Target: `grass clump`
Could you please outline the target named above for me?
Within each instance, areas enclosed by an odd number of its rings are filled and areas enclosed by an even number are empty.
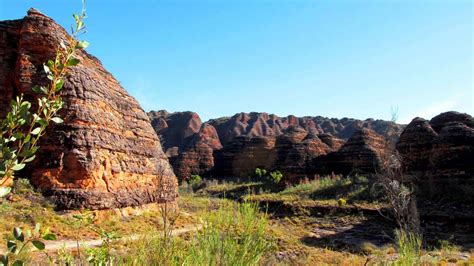
[[[405,266],[417,265],[421,263],[422,250],[422,241],[421,236],[414,233],[402,231],[403,230],[397,230],[395,236],[396,234],[396,240],[398,252],[398,258],[394,265]]]
[[[260,213],[256,205],[249,203],[237,204],[223,200],[218,209],[208,211],[201,215],[201,228],[193,235],[186,237],[173,237],[168,241],[164,241],[159,232],[145,237],[139,241],[130,242],[130,247],[126,255],[119,260],[126,265],[258,265],[262,259],[273,247],[273,242],[267,237],[268,219],[266,214]]]
[[[236,206],[229,204],[224,204],[218,211],[209,213],[204,217],[202,230],[197,234],[189,251],[189,255],[185,260],[185,264],[196,265],[256,265],[262,258],[272,247],[271,241],[266,238],[266,229],[268,225],[267,215],[259,213],[258,207],[254,204],[248,203],[243,203]]]

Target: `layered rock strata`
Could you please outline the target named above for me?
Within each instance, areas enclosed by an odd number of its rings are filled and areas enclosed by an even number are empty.
[[[32,184],[54,200],[58,208],[65,209],[87,208],[94,209],[101,209],[140,205],[153,202],[169,202],[174,203],[177,195],[177,182],[172,169],[146,114],[135,99],[131,97],[113,76],[105,70],[98,59],[84,51],[78,51],[77,56],[81,62],[78,66],[71,68],[70,75],[66,80],[62,93],[64,107],[60,113],[65,123],[49,127],[45,137],[40,143],[41,148],[33,165],[26,174],[30,176]],[[23,94],[34,103],[36,95],[30,91],[34,84],[46,84],[47,80],[43,71],[43,63],[54,56],[60,42],[66,39],[66,31],[50,18],[32,9],[24,19],[0,22],[0,92],[2,96],[0,100],[0,116],[6,115],[8,102],[17,95]]]

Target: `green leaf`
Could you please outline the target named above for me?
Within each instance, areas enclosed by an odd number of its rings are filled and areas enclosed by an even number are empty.
[[[49,68],[53,68],[54,64],[54,61],[52,60],[48,60],[47,63],[47,65]],[[63,44],[62,40],[61,42],[61,46]]]
[[[39,127],[35,128],[31,133],[33,135],[37,135],[41,132],[41,128]]]
[[[11,192],[11,188],[9,187],[0,187],[0,198],[4,197],[10,193]]]
[[[39,94],[42,93],[41,87],[38,85],[36,85],[32,87],[32,89],[34,92]]]
[[[23,266],[24,264],[24,262],[20,260],[16,260],[12,265],[13,266]]]
[[[59,79],[55,86],[55,92],[59,92],[62,88],[64,84],[64,80],[63,79]]]
[[[40,117],[37,121],[40,125],[45,126],[49,125],[48,124],[48,123],[45,119],[41,118]]]
[[[34,231],[36,235],[37,234],[38,234],[41,228],[41,224],[40,223],[36,223]]]
[[[38,250],[44,250],[45,248],[45,244],[42,242],[38,240],[33,240],[32,243]]]
[[[75,66],[79,64],[80,62],[80,60],[76,58],[73,58],[69,59],[66,65],[69,67],[70,66]]]
[[[56,236],[54,234],[50,233],[46,234],[43,236],[44,241],[45,240],[56,240]]]
[[[24,134],[21,132],[15,132],[13,135],[13,137],[17,138],[15,139],[20,139],[24,137]]]
[[[64,122],[63,119],[62,119],[59,117],[54,117],[50,119],[57,124],[60,124]]]
[[[0,255],[0,265],[3,265],[7,266],[9,261],[8,258],[9,257],[5,254],[1,254],[3,255]]]
[[[31,162],[35,159],[35,155],[32,156],[24,160],[25,163],[27,163]]]
[[[11,240],[10,239],[7,243],[7,247],[10,252],[15,253],[17,248],[16,242]]]
[[[13,234],[16,240],[23,242],[24,241],[24,237],[22,233],[22,230],[20,228],[16,227],[15,227],[13,231]]]
[[[23,169],[26,165],[22,163],[18,164],[17,164],[12,167],[12,170],[15,171],[19,171]]]
[[[43,66],[45,73],[49,75],[50,74],[52,73],[50,69],[47,65],[44,64]]]
[[[89,45],[90,44],[86,41],[79,41],[76,46],[76,49],[86,49]]]

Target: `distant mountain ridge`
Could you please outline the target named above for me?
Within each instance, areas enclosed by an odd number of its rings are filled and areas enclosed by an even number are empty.
[[[358,131],[361,135],[378,136],[396,141],[403,130],[404,126],[390,121],[369,119],[363,120],[347,118],[338,119],[319,116],[312,116],[299,117],[293,116],[279,117],[273,114],[252,112],[248,113],[238,113],[231,117],[223,117],[202,122],[198,114],[190,111],[170,113],[164,110],[148,112],[153,127],[161,139],[162,144],[175,170],[176,175],[183,180],[193,174],[215,175],[226,176],[247,175],[257,167],[288,169],[288,174],[296,173],[304,175],[314,158],[337,150]],[[373,162],[367,162],[368,166]]]
[[[159,121],[170,119],[177,122],[181,119],[184,119],[193,117],[192,122],[196,124],[201,124],[205,123],[214,127],[217,131],[220,141],[224,144],[239,136],[247,136],[251,137],[258,136],[278,136],[295,127],[305,129],[308,133],[317,134],[328,133],[336,137],[346,140],[350,138],[357,129],[367,128],[373,130],[379,134],[388,137],[400,135],[405,125],[398,124],[391,121],[370,119],[361,120],[345,117],[341,119],[318,116],[310,116],[298,117],[291,115],[284,117],[280,117],[274,114],[270,114],[263,112],[238,113],[230,117],[222,117],[203,122],[197,113],[190,111],[178,112],[170,113],[165,110],[147,112],[149,117],[156,126]]]

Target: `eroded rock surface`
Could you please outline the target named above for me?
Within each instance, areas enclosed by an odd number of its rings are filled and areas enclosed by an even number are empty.
[[[379,162],[373,158],[372,149],[382,149],[374,143],[382,138],[377,132],[389,138],[397,138],[403,126],[390,122],[379,120],[331,119],[320,117],[300,117],[290,116],[281,118],[275,115],[263,113],[239,113],[229,118],[219,118],[202,123],[198,115],[190,112],[169,113],[165,111],[148,112],[148,114],[156,131],[163,141],[167,154],[173,163],[175,171],[180,178],[185,179],[192,174],[198,174],[219,177],[247,177],[252,174],[257,167],[269,170],[278,170],[283,171],[286,181],[291,181],[323,172],[347,173],[347,168],[356,167],[362,167],[362,169],[374,171],[373,163]],[[344,144],[347,139],[360,129],[368,129],[367,141],[360,136],[361,140],[353,139],[345,148],[342,155],[328,162],[332,167],[319,168],[314,166],[316,158],[338,151]],[[198,136],[208,136],[212,141],[203,142]],[[202,134],[203,128],[208,129],[209,133]],[[357,159],[350,154],[359,153]]]
[[[214,127],[208,124],[202,122],[198,114],[191,112],[180,112],[171,114],[165,111],[160,111],[156,112],[149,112],[148,114],[155,130],[162,140],[163,145],[177,175],[182,180],[186,180],[192,175],[207,175],[214,167],[214,151],[218,150],[222,148],[218,135]]]
[[[383,137],[372,130],[368,129],[360,129],[353,134],[352,136],[341,148],[334,152],[330,153],[325,156],[317,157],[313,162],[314,172],[321,174],[331,174],[331,173],[347,175],[353,173],[375,173],[380,167],[381,160],[387,149],[387,140]]]
[[[176,179],[147,116],[135,99],[124,90],[113,76],[104,69],[99,60],[86,52],[80,51],[76,56],[81,60],[81,64],[71,69],[71,74],[66,80],[62,94],[64,105],[61,115],[64,119],[64,124],[50,127],[42,142],[40,151],[30,171],[32,184],[55,200],[58,208],[80,208],[101,209],[139,205],[152,202],[174,202],[177,195],[177,184]],[[0,92],[2,96],[0,100],[0,117],[6,114],[8,102],[11,98],[22,93],[29,99],[35,102],[31,87],[35,84],[46,84],[46,78],[42,70],[43,63],[54,56],[60,41],[65,39],[67,32],[50,18],[32,9],[24,19],[0,22]]]
[[[457,178],[468,179],[474,177],[474,119],[471,115],[455,112],[447,112],[439,115],[428,121],[421,118],[415,118],[406,128],[401,135],[398,143],[397,148],[402,156],[404,164],[408,172],[415,174],[421,178]]]

